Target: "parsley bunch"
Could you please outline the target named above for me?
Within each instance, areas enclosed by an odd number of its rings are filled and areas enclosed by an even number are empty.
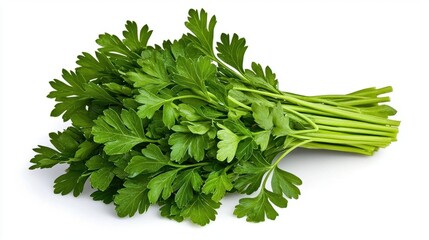
[[[71,71],[63,70],[63,79],[49,82],[54,90],[47,96],[57,102],[51,115],[71,122],[71,126],[61,132],[49,134],[53,147],[39,146],[33,150],[38,154],[31,160],[31,169],[50,168],[58,164],[68,164],[66,172],[55,180],[54,192],[63,195],[71,193],[78,197],[88,179],[93,190],[92,196],[94,200],[115,204],[118,216],[123,217],[143,213],[153,204],[159,204],[161,215],[177,221],[188,219],[197,224],[204,225],[214,220],[222,199],[229,191],[253,196],[241,198],[233,213],[254,223],[278,217],[275,207],[286,208],[289,199],[297,199],[300,194],[298,187],[302,182],[298,177],[280,168],[278,164],[285,156],[296,148],[324,149],[369,155],[396,140],[399,122],[387,118],[397,112],[382,102],[388,102],[390,98],[379,96],[392,91],[391,87],[366,89],[343,95],[304,96],[279,90],[276,76],[270,68],[253,62],[248,70],[242,64],[247,47],[245,39],[237,35],[221,34],[220,41],[214,44],[215,16],[209,17],[205,11],[190,10],[186,27],[191,31],[175,41],[166,40],[160,45],[147,45],[152,32],[146,25],[139,29],[135,22],[128,21],[122,38],[107,33],[101,34],[96,41],[101,47],[92,55],[85,52],[78,56],[78,67]]]

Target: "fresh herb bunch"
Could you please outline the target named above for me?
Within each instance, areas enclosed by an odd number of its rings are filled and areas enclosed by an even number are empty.
[[[91,196],[95,200],[115,204],[119,217],[132,216],[137,212],[143,213],[153,204],[159,204],[161,215],[177,221],[188,219],[197,224],[204,225],[214,220],[222,198],[230,191],[254,196],[241,198],[233,213],[254,223],[276,218],[278,214],[273,206],[285,208],[289,199],[298,199],[301,180],[293,174],[279,168],[278,163],[295,148],[325,149],[369,155],[396,140],[399,122],[387,118],[396,113],[395,109],[379,103],[390,101],[388,97],[378,97],[391,91],[391,87],[365,89],[345,95],[306,96],[279,91],[276,76],[270,68],[253,62],[250,69],[244,69],[243,60],[247,48],[245,39],[236,35],[222,34],[214,49],[215,16],[209,18],[205,11],[190,10],[186,27],[191,31],[175,41],[166,40],[160,45],[147,45],[152,32],[146,25],[139,30],[135,22],[127,21],[123,39],[107,33],[101,34],[96,41],[101,47],[93,55],[84,52],[77,59],[78,67],[73,71],[63,70],[63,79],[49,82],[54,90],[47,96],[58,102],[50,115],[72,122],[72,126],[61,132],[49,134],[53,147],[39,146],[34,149],[37,154],[31,161],[31,169],[50,168],[58,164],[69,164],[66,172],[55,180],[54,193],[80,195],[88,179],[94,191]]]

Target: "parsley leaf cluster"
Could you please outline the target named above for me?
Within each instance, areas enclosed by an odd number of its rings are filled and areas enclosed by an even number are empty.
[[[77,57],[78,68],[71,70],[62,70],[62,80],[56,79],[50,82],[53,89],[48,96],[57,102],[51,114],[72,124],[65,131],[49,133],[52,146],[37,146],[30,169],[51,168],[58,164],[68,164],[67,170],[54,181],[54,192],[63,195],[71,193],[76,197],[81,194],[87,181],[94,191],[91,195],[94,200],[115,204],[118,216],[123,217],[144,213],[151,205],[158,205],[162,216],[179,221],[187,219],[199,225],[205,225],[214,220],[224,195],[233,192],[250,195],[240,199],[233,214],[250,222],[258,222],[278,217],[278,208],[285,208],[290,200],[299,198],[301,181],[298,177],[279,167],[279,161],[296,148],[324,149],[369,155],[396,140],[399,122],[388,118],[397,112],[384,103],[390,98],[379,96],[392,91],[391,87],[369,88],[346,94],[307,96],[280,91],[275,73],[270,68],[254,62],[249,69],[242,65],[247,47],[245,39],[235,34],[221,34],[219,42],[214,42],[216,19],[203,10],[191,9],[185,25],[190,31],[177,40],[167,40],[158,45],[148,45],[152,32],[147,25],[139,29],[135,22],[127,21],[122,38],[108,33],[101,34],[96,41],[100,48],[93,54],[83,53]]]

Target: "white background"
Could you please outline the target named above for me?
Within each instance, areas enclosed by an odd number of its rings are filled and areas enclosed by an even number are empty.
[[[428,110],[429,50],[429,1],[270,1],[266,0],[252,1],[125,1],[29,1],[13,0],[1,2],[1,76],[0,80],[1,98],[0,129],[1,145],[0,239],[150,239],[273,239],[429,239],[429,159],[428,155],[429,117]],[[135,20],[140,26],[147,23],[154,31],[151,43],[159,43],[163,39],[178,38],[186,30],[184,26],[188,8],[202,8],[218,17],[217,36],[222,32],[236,32],[248,40],[247,64],[251,60],[270,65],[276,72],[284,90],[305,94],[347,93],[364,87],[393,85],[392,104],[399,111],[395,118],[402,121],[398,142],[370,157],[318,151],[296,151],[282,161],[281,167],[298,175],[304,182],[300,199],[289,203],[288,209],[280,209],[278,220],[255,224],[234,217],[232,212],[240,197],[228,195],[219,211],[216,221],[205,227],[194,226],[188,222],[178,223],[159,217],[157,207],[152,207],[147,214],[121,219],[115,215],[114,206],[92,201],[87,190],[80,198],[55,195],[52,190],[53,180],[62,172],[63,168],[29,171],[29,160],[34,154],[31,149],[38,144],[49,144],[47,133],[63,129],[67,125],[49,115],[55,101],[45,98],[50,90],[49,80],[60,77],[62,68],[71,69],[75,67],[76,56],[83,51],[93,52],[96,48],[94,41],[101,32],[120,34],[126,20]]]

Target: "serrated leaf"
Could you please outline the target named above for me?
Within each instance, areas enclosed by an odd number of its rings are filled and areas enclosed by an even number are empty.
[[[149,208],[150,204],[148,197],[148,189],[147,187],[148,181],[146,177],[137,178],[128,180],[124,183],[124,188],[120,189],[114,199],[114,202],[116,206],[116,211],[119,217],[123,217],[127,216],[131,217],[135,215],[136,212],[143,213]]]
[[[141,118],[147,118],[151,119],[155,113],[157,111],[165,104],[171,102],[171,98],[164,98],[159,95],[149,92],[145,90],[139,90],[139,95],[137,95],[135,100],[139,103],[142,104],[138,109],[138,116]]]
[[[208,195],[212,193],[212,198],[215,202],[219,202],[224,196],[226,192],[232,190],[233,186],[233,185],[230,179],[226,174],[227,173],[223,170],[219,170],[221,171],[211,172],[206,180],[202,189],[202,192]]]
[[[148,41],[153,31],[148,29],[150,28],[146,25],[144,25],[138,32],[138,29],[137,24],[133,21],[127,21],[125,26],[127,31],[123,31],[123,35],[125,39],[124,38],[123,42],[130,50],[135,52],[137,53],[141,52],[144,48],[146,48]]]
[[[211,122],[210,122],[206,121],[208,122],[189,122],[188,128],[191,132],[195,134],[202,135],[206,134],[211,128]]]
[[[105,152],[110,155],[121,154],[129,152],[135,145],[145,142],[153,142],[144,135],[144,125],[143,120],[139,118],[133,110],[122,110],[121,115],[112,109],[104,110],[104,114],[97,119],[93,128],[92,129],[92,133],[94,136],[94,141],[98,143],[103,143]]]
[[[222,130],[217,131],[217,135],[220,141],[217,143],[218,150],[216,158],[220,161],[224,161],[227,160],[227,162],[231,162],[234,158],[237,150],[238,145],[242,138],[238,136],[230,130],[224,126],[219,124],[219,126]]]
[[[175,200],[168,199],[162,203],[162,205],[160,208],[160,212],[161,216],[166,217],[170,219],[174,220],[178,222],[181,222],[185,219],[180,215],[182,211],[177,205],[174,201]]]
[[[188,37],[196,47],[206,54],[210,56],[214,56],[213,47],[214,30],[216,23],[216,17],[212,16],[208,22],[207,12],[203,9],[199,12],[195,9],[191,9],[188,13],[189,14],[187,23],[185,21],[185,25],[194,35],[188,35]]]
[[[171,129],[171,127],[175,125],[176,119],[178,116],[178,110],[176,109],[177,105],[176,107],[172,102],[168,102],[163,105],[163,122],[167,128]]]
[[[75,158],[85,159],[85,160],[94,155],[97,153],[97,149],[100,145],[88,140],[83,142],[78,146],[78,149],[75,154]]]
[[[276,167],[273,172],[272,178],[271,180],[271,184],[273,192],[279,194],[283,194],[290,198],[298,199],[299,195],[300,195],[300,191],[297,186],[302,184],[302,181],[296,176],[277,167]]]
[[[250,138],[245,138],[239,142],[236,153],[236,158],[240,161],[245,161],[249,159],[252,155],[255,148],[256,150],[257,146],[254,140]]]
[[[65,174],[62,175],[55,179],[54,183],[54,193],[64,195],[68,194],[73,191],[73,195],[76,197],[82,193],[84,185],[89,175],[84,175],[85,171],[86,171],[86,167],[80,163],[71,164],[69,168],[67,169]]]
[[[262,131],[255,133],[254,134],[254,139],[255,143],[259,145],[262,152],[266,150],[269,143],[269,142],[271,135],[271,131],[270,131],[264,130],[266,131]]]
[[[112,168],[106,167],[107,168],[102,168],[92,173],[90,178],[91,186],[96,189],[103,191],[107,189],[109,186],[115,175],[112,171]]]
[[[167,60],[159,51],[151,50],[146,50],[142,52],[141,58],[136,61],[142,68],[137,70],[128,72],[126,76],[129,81],[137,88],[141,88],[146,90],[150,92],[157,93],[163,89],[171,84],[170,78],[167,69],[168,65]]]
[[[105,167],[109,167],[113,165],[105,158],[100,155],[95,155],[85,162],[85,164],[88,169],[89,170],[94,171],[92,170],[97,170]]]
[[[34,164],[29,168],[31,169],[44,168],[50,168],[61,162],[61,161],[66,159],[67,158],[63,158],[59,152],[55,150],[45,146],[38,146],[37,148],[33,149],[37,154],[29,161]]]
[[[170,170],[172,171],[165,172],[158,175],[150,180],[148,184],[148,188],[150,189],[148,196],[150,203],[156,203],[161,196],[162,193],[162,197],[165,201],[165,199],[169,198],[173,191],[173,187],[172,185],[177,175],[178,170]]]
[[[244,38],[239,38],[238,34],[234,34],[230,40],[230,35],[223,33],[221,36],[221,42],[217,42],[218,57],[225,62],[242,73],[244,72],[243,63],[244,55],[247,49],[246,42]]]
[[[102,191],[98,190],[94,192],[90,195],[93,199],[95,201],[102,201],[103,203],[108,204],[114,201],[114,199],[117,194],[118,190],[123,188],[123,185],[125,183],[121,180],[117,178],[114,178],[110,185],[106,190]]]
[[[85,94],[98,101],[98,103],[102,104],[103,105],[118,105],[119,101],[108,93],[101,85],[98,85],[94,83],[89,83],[85,85]]]
[[[143,156],[138,155],[133,157],[130,161],[128,165],[125,170],[129,175],[129,177],[134,177],[142,173],[152,173],[156,172],[163,167],[167,165],[169,161],[169,157],[163,154],[158,146],[154,144],[149,144],[146,148],[142,150]]]
[[[273,127],[273,117],[270,111],[270,108],[262,105],[255,103],[253,104],[252,105],[252,114],[255,121],[258,125],[260,127],[263,129],[267,130],[271,130]]]
[[[220,207],[220,203],[214,202],[208,195],[200,194],[195,196],[192,202],[181,212],[181,216],[185,218],[189,218],[192,222],[203,226],[207,224],[211,221],[215,220],[217,212],[214,210]]]
[[[95,57],[88,53],[84,52],[76,58],[79,59],[75,62],[80,66],[76,70],[79,74],[83,76],[85,80],[90,80],[98,78],[99,79],[107,79],[111,80],[118,75],[118,71],[107,56],[99,52],[95,52]]]
[[[178,176],[178,180],[175,185],[178,189],[175,196],[175,201],[178,207],[181,208],[185,207],[193,198],[194,196],[194,191],[199,193],[202,183],[203,185],[203,181],[199,173],[194,169],[190,169],[192,170],[187,170],[183,172]]]
[[[171,154],[170,156],[171,160],[178,162],[182,162],[186,160],[188,156],[193,158],[197,161],[201,161],[204,159],[206,144],[206,135],[198,135],[190,133],[173,133],[170,137],[168,141],[169,145],[171,145]]]
[[[260,186],[265,173],[269,170],[271,165],[267,162],[259,151],[254,151],[252,158],[247,161],[241,163],[234,169],[234,173],[239,174],[235,182],[234,187],[241,193],[251,194],[252,193],[259,189]]]
[[[254,198],[244,198],[240,199],[239,204],[235,208],[234,213],[237,217],[241,218],[246,216],[246,220],[249,222],[260,222],[264,221],[266,216],[269,219],[274,220],[278,215],[278,214],[270,202],[274,203],[280,207],[287,207],[287,200],[278,195],[275,194],[265,189],[264,189]]]
[[[101,46],[98,50],[102,53],[109,55],[115,54],[119,54],[131,58],[135,58],[139,55],[135,53],[130,50],[117,36],[109,34],[110,33],[103,33],[105,34],[100,34],[98,39],[96,41],[97,44]]]
[[[289,118],[286,116],[280,103],[278,103],[272,110],[272,112],[274,127],[272,131],[273,135],[277,137],[284,136],[286,136],[292,133],[292,130],[289,125]]]
[[[200,57],[197,59],[179,57],[177,60],[177,64],[176,66],[177,72],[173,79],[177,84],[185,88],[192,89],[196,89],[205,94],[207,94],[207,88],[205,82],[210,79],[214,78],[217,71],[216,66],[212,62],[210,58],[206,57]]]
[[[49,93],[48,98],[54,98],[58,102],[54,108],[51,112],[51,116],[59,116],[63,115],[62,117],[64,121],[68,121],[75,113],[80,111],[85,110],[85,108],[90,102],[90,98],[88,98],[85,89],[88,79],[85,79],[80,73],[76,73],[72,71],[68,71],[63,69],[62,74],[64,81],[59,80],[55,79],[49,83],[54,90]]]
[[[252,62],[251,67],[256,76],[257,76],[263,79],[269,84],[275,88],[278,88],[278,81],[276,78],[276,74],[274,74],[269,66],[266,66],[265,71],[265,73],[261,65],[254,62]]]
[[[261,88],[266,90],[270,92],[277,92],[278,90],[278,89],[269,83],[261,76],[259,76],[254,72],[252,70],[246,69],[244,72],[244,74],[245,78],[249,80],[252,85],[256,88]]]

